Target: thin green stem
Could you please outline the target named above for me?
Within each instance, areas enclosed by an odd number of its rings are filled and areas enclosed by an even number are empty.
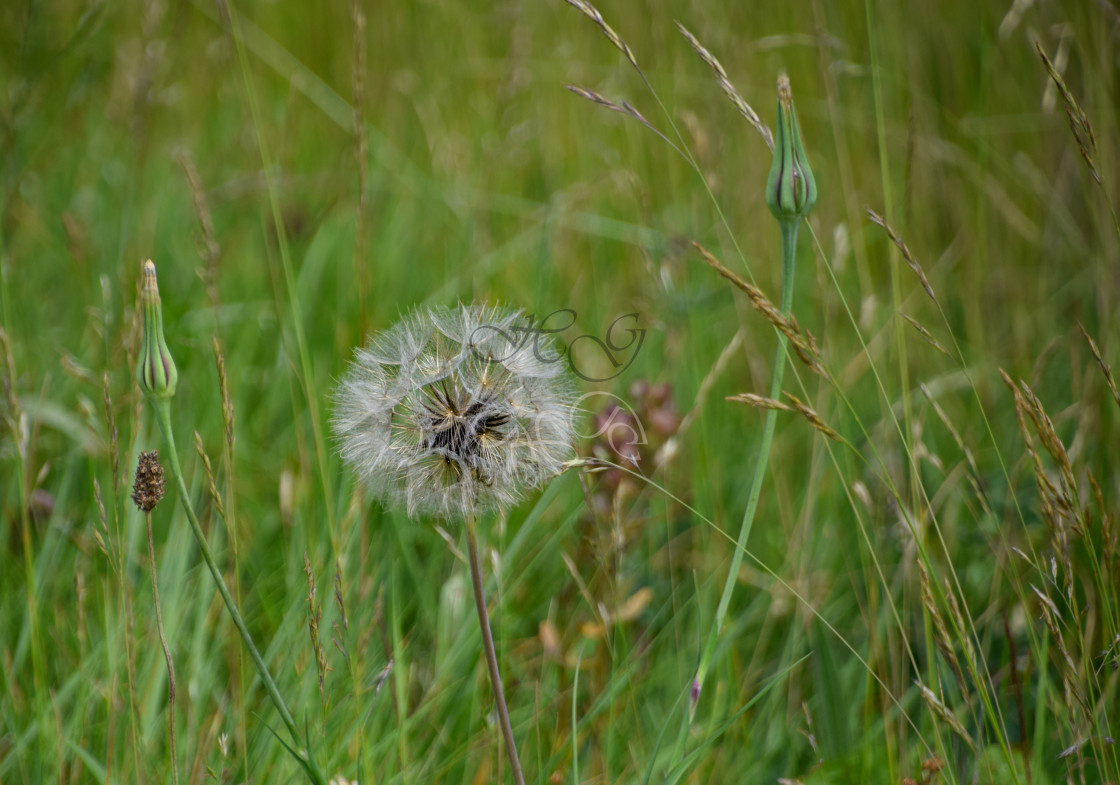
[[[38,602],[39,592],[32,532],[32,524],[29,500],[31,495],[28,480],[28,454],[30,438],[26,429],[20,425],[22,415],[16,393],[10,388],[6,391],[8,412],[5,419],[10,429],[15,456],[19,504],[20,530],[25,571],[27,619],[31,654],[36,728],[36,744],[39,760],[45,760],[47,755],[46,743],[51,736],[49,719],[46,660],[41,640]],[[11,385],[15,385],[17,378],[12,347],[6,328],[0,325],[0,345]],[[4,294],[4,317],[11,313]],[[4,274],[0,266],[0,282]]]
[[[327,780],[311,758],[309,750],[299,748],[301,743],[298,729],[278,689],[243,620],[236,604],[213,557],[206,538],[192,506],[179,461],[170,416],[170,400],[157,398],[153,403],[159,424],[168,446],[168,457],[179,493],[180,499],[203,557],[210,571],[229,614],[240,634],[243,642],[257,668],[268,693],[291,737],[295,748],[290,747],[311,780],[318,785],[326,785]]]
[[[173,785],[179,785],[176,736],[175,731],[175,706],[176,684],[174,666],[163,623],[158,589],[157,570],[154,547],[151,517],[151,511],[146,511],[145,515],[153,597],[158,633],[165,658],[168,675],[168,735],[171,758],[171,779]]]
[[[690,723],[695,714],[697,704],[718,638],[726,617],[759,502],[776,424],[776,410],[770,409],[767,413],[747,505],[723,590],[694,681],[689,716]],[[791,309],[794,284],[796,242],[800,219],[779,220],[782,237],[783,266],[781,304],[781,313],[787,316]],[[776,399],[780,398],[787,356],[787,337],[778,331],[778,343],[769,397]]]
[[[46,667],[40,635],[37,580],[31,532],[30,508],[28,501],[25,447],[19,431],[14,429],[13,435],[17,448],[17,477],[20,508],[20,523],[26,582],[27,617],[29,626],[33,681],[35,692],[36,721],[40,724],[37,735],[37,742],[41,760],[46,758],[46,739],[50,737],[47,703],[43,697],[47,695],[46,682]]]
[[[498,716],[515,782],[518,785],[526,785],[517,752],[501,681],[485,598],[474,516],[469,516],[466,523],[470,568],[475,600],[483,643],[483,647]]]

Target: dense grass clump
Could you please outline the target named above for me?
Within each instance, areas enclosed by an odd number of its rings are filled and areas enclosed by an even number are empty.
[[[520,310],[558,346],[582,396],[578,455],[557,478],[509,510],[478,520],[498,663],[527,782],[1120,783],[1120,470],[1120,396],[1112,369],[1120,359],[1119,18],[1110,4],[690,3],[354,3],[346,8],[285,4],[5,4],[0,15],[0,567],[0,782],[304,782],[317,771],[347,782],[511,782],[475,621],[463,525],[382,506],[351,478],[331,437],[332,396],[355,348],[411,311],[480,301]],[[818,200],[799,230],[796,285],[783,297],[783,237],[766,206],[777,77],[787,72]],[[179,372],[167,437],[140,389],[142,259],[158,264],[166,342]],[[166,497],[145,513],[129,499],[140,457],[156,449],[167,476]],[[202,552],[209,551],[245,629],[232,625]],[[782,377],[773,363],[778,343],[790,346]],[[242,639],[255,640],[267,679]]]

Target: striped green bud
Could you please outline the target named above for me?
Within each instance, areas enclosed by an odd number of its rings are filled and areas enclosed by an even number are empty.
[[[767,184],[766,201],[772,213],[780,220],[800,218],[806,216],[817,200],[817,187],[803,148],[798,121],[793,104],[788,76],[783,73],[778,77],[778,119],[774,145],[774,155]]]
[[[175,395],[178,373],[164,336],[161,302],[158,289],[155,265],[149,260],[143,263],[143,280],[140,298],[142,325],[142,344],[137,369],[137,381],[145,395],[153,399],[169,399]]]

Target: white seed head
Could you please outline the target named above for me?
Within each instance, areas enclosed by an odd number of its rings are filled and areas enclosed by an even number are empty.
[[[457,308],[415,311],[389,329],[373,336],[366,347],[358,350],[336,393],[333,427],[344,460],[373,493],[390,505],[403,506],[409,516],[429,515],[452,519],[509,507],[526,491],[558,473],[573,451],[573,393],[561,361],[543,335],[530,331],[523,314],[491,307],[461,305]]]

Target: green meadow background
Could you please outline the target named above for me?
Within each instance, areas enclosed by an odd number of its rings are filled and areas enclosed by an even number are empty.
[[[157,263],[169,344],[181,374],[171,413],[190,496],[257,643],[322,770],[349,783],[509,783],[484,665],[459,526],[384,509],[354,485],[330,438],[331,392],[357,345],[414,307],[496,300],[539,316],[571,308],[576,322],[559,337],[604,336],[617,317],[634,312],[645,339],[629,367],[609,382],[586,383],[580,454],[613,457],[593,415],[617,395],[646,431],[638,478],[571,469],[500,520],[481,521],[486,576],[507,698],[528,779],[536,783],[1120,783],[1119,397],[1108,368],[1120,359],[1120,235],[1112,206],[1120,188],[1120,15],[1114,2],[601,2],[598,9],[641,67],[637,71],[592,18],[564,2],[124,3],[25,1],[0,7],[0,703],[0,782],[170,782],[289,782],[307,781],[276,735],[284,730],[216,594],[173,487],[152,515],[160,604],[175,667],[176,760],[168,746],[168,676],[156,628],[145,520],[127,497],[140,450],[168,450],[135,382],[141,261]],[[784,386],[840,437],[833,440],[797,412],[781,412],[761,502],[708,677],[691,718],[689,689],[725,582],[756,462],[764,413],[727,396],[768,391],[777,332],[691,245],[698,242],[777,303],[781,285],[780,233],[762,198],[771,153],[676,27],[679,21],[716,57],[742,98],[773,126],[777,74],[788,71],[820,199],[800,234],[794,314],[818,344],[827,379],[791,356]],[[630,117],[564,89],[570,83],[637,110],[665,139]],[[586,372],[612,367],[583,340],[574,355]],[[884,217],[929,282],[923,282],[867,208]],[[1066,84],[1068,100],[1046,72],[1036,41]],[[308,627],[315,618],[324,670]]]

